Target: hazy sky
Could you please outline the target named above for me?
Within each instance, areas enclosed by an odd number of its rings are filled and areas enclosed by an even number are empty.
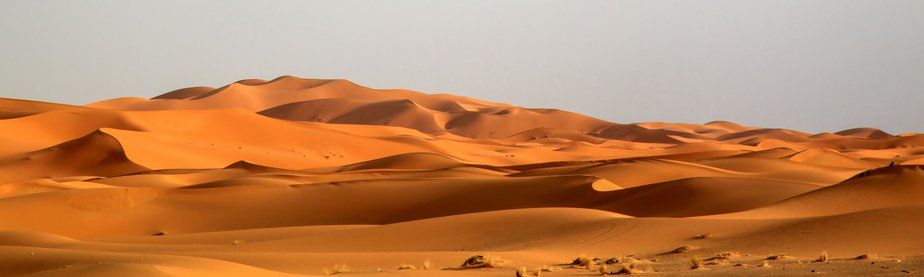
[[[891,132],[924,131],[924,1],[493,1],[16,1],[0,0],[0,68],[1,96],[78,104],[122,96],[154,96],[177,88],[198,85],[219,86],[244,78],[270,79],[280,75],[323,78],[345,78],[364,85],[381,88],[405,88],[428,92],[446,92],[531,107],[561,108],[617,122],[664,121],[701,123],[721,119],[752,125],[790,128],[813,132],[834,131],[856,126],[875,126]]]

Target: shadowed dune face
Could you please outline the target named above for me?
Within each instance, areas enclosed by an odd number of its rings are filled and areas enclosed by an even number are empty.
[[[35,273],[50,275],[262,275],[317,274],[334,264],[347,263],[363,274],[394,274],[397,264],[432,259],[440,268],[456,266],[469,256],[488,252],[513,259],[516,267],[567,263],[577,255],[661,257],[647,264],[668,273],[687,266],[689,254],[703,257],[724,251],[813,255],[825,250],[843,257],[874,251],[920,263],[922,236],[911,236],[924,230],[924,135],[910,133],[895,136],[870,127],[818,134],[745,126],[723,121],[705,123],[614,123],[563,110],[526,108],[453,95],[367,88],[344,80],[305,79],[285,76],[270,81],[244,80],[219,88],[195,87],[175,90],[153,98],[122,98],[100,101],[83,107],[0,98],[0,275]],[[476,271],[401,271],[422,276],[481,274],[507,277],[513,267]],[[718,275],[745,274],[730,265],[715,268]],[[686,244],[692,253],[656,256]],[[542,274],[567,276],[578,272],[567,270]],[[837,271],[833,273],[876,273],[869,271]]]

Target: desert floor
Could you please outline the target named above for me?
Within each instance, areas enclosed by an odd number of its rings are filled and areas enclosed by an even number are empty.
[[[722,121],[699,124],[649,122],[629,124],[614,123],[562,110],[525,108],[453,95],[367,88],[344,80],[315,80],[284,76],[270,81],[244,80],[220,88],[194,87],[169,92],[151,99],[127,97],[79,106],[0,98],[0,275],[75,276],[271,276],[336,274],[346,276],[537,276],[593,276],[622,273],[661,276],[924,275],[924,134],[889,134],[873,128],[859,128],[830,133],[810,134],[792,130],[753,127]],[[459,268],[472,256],[484,257]]]

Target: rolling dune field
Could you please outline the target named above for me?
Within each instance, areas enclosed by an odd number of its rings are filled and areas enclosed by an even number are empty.
[[[344,80],[305,79],[286,76],[269,81],[243,80],[219,88],[197,87],[178,89],[150,99],[134,97],[105,100],[81,106],[0,98],[0,276],[296,276],[305,275],[382,276],[596,276],[606,274],[676,276],[924,275],[924,133],[891,134],[869,127],[817,134],[716,121],[703,124],[650,122],[616,123],[564,110],[528,108],[449,94],[428,94],[402,89],[372,89]]]

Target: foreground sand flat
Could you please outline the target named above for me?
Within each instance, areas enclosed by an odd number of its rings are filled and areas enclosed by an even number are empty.
[[[923,275],[924,264],[924,135],[912,133],[893,135],[870,127],[818,134],[743,126],[728,122],[618,124],[562,110],[526,108],[452,95],[366,88],[344,80],[321,80],[281,77],[271,81],[243,80],[221,88],[198,87],[176,90],[151,99],[120,98],[79,106],[0,98],[0,275],[75,276],[270,276],[303,275],[514,276],[524,266],[529,277],[542,267],[557,267],[541,276],[596,276],[607,259],[619,258],[603,271],[614,273],[624,267],[643,275],[793,276],[806,275]],[[490,268],[449,270],[475,254],[495,260]],[[567,265],[581,256],[600,261],[578,266]],[[702,260],[703,269],[691,269],[692,259]],[[824,251],[828,259],[815,262]]]

